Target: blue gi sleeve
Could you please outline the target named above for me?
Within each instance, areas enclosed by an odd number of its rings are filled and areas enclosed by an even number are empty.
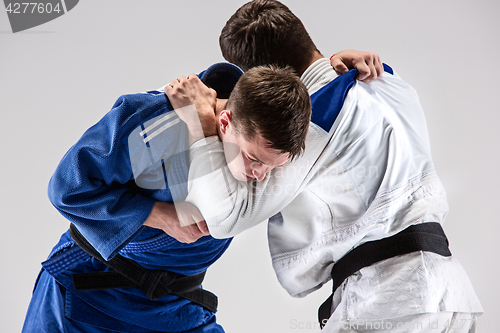
[[[83,235],[105,259],[111,258],[133,238],[139,233],[156,200],[143,195],[134,187],[133,174],[126,144],[126,137],[146,115],[152,112],[147,100],[137,100],[131,97],[121,96],[110,111],[96,124],[87,130],[79,140],[63,157],[49,183],[48,192],[49,199],[62,215],[75,224]]]

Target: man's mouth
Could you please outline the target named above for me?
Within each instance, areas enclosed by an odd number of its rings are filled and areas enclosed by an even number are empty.
[[[256,179],[253,177],[251,177],[247,175],[244,173],[242,174],[246,177],[247,181],[250,181]]]

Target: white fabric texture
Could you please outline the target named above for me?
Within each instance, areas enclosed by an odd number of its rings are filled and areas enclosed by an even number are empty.
[[[360,319],[348,321],[342,321],[338,322],[330,321],[321,332],[328,333],[367,333],[371,332],[384,333],[405,333],[409,332],[416,333],[474,333],[478,331],[478,314],[464,313],[440,312],[438,313],[427,313],[382,320],[364,320]]]
[[[275,271],[282,286],[293,296],[303,297],[329,281],[333,264],[353,248],[366,242],[391,236],[411,225],[427,222],[443,223],[448,211],[445,191],[434,169],[425,118],[415,91],[397,76],[385,73],[381,78],[368,83],[356,82],[347,95],[341,111],[328,134],[312,123],[307,137],[305,154],[294,162],[273,170],[264,181],[245,183],[235,181],[223,163],[222,143],[211,141],[210,146],[199,143],[197,152],[192,155],[190,191],[188,201],[198,206],[214,237],[229,237],[249,228],[270,217],[268,228],[269,245]],[[479,313],[483,311],[467,276],[457,260],[429,253],[418,252],[389,259],[364,268],[349,278],[336,291],[332,316],[336,321],[357,319],[372,320],[404,316],[427,312],[450,312]],[[320,59],[301,78],[313,93],[336,77],[327,59]]]

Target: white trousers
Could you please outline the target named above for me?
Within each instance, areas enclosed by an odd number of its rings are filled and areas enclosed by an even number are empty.
[[[365,332],[390,333],[416,332],[419,333],[472,333],[477,332],[477,320],[481,313],[465,313],[439,312],[437,313],[428,313],[404,316],[390,319],[370,320],[365,321],[361,319],[357,319],[349,321],[337,321],[329,320],[321,332],[328,333],[342,333]]]

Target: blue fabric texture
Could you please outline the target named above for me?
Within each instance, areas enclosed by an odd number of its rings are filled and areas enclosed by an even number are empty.
[[[347,93],[355,82],[355,77],[358,71],[354,69],[334,79],[334,80],[311,95],[312,111],[311,121],[327,132],[329,132],[343,105]]]
[[[337,77],[331,82],[313,94],[311,95],[312,111],[311,121],[327,132],[329,132],[332,126],[341,110],[346,96],[349,90],[355,82],[358,72],[356,69],[352,69],[347,73]],[[383,63],[384,71],[392,75],[393,71],[391,67]]]
[[[160,119],[173,110],[165,94],[157,91],[152,92],[121,96],[106,115],[95,125],[88,129],[74,146],[65,154],[49,183],[48,194],[53,205],[70,221],[75,224],[84,237],[108,260],[117,253],[134,260],[146,268],[167,270],[186,275],[193,275],[203,272],[224,253],[232,239],[216,239],[206,236],[191,244],[180,243],[160,230],[142,226],[156,201],[172,202],[175,194],[168,180],[182,184],[187,175],[188,132],[185,124],[179,121],[170,123],[162,133],[161,140],[147,142],[145,150],[152,156],[160,149],[161,159],[152,159],[146,171],[154,175],[155,179],[161,178],[161,186],[145,188],[136,179],[131,161],[131,155],[137,152],[129,146],[130,138],[134,131],[142,132],[154,119]],[[108,267],[88,255],[76,245],[66,231],[50,254],[37,281],[22,332],[223,332],[222,327],[216,323],[214,314],[187,300],[174,295],[167,295],[155,301],[148,299],[140,289],[134,288],[76,291],[70,276],[75,273],[107,271]],[[199,75],[200,79],[221,94],[228,94],[242,74],[241,70],[232,64],[220,63],[210,67]]]
[[[45,333],[62,332],[66,333],[71,332],[99,333],[112,332],[158,332],[157,330],[149,329],[119,320],[100,311],[96,311],[94,307],[89,304],[84,302],[76,295],[68,291],[64,288],[47,272],[42,270],[39,277],[22,331],[24,333]],[[222,327],[216,323],[216,319],[214,314],[206,312],[205,317],[204,324],[193,329],[184,331],[190,333],[223,333],[224,331]],[[143,318],[137,322],[142,323],[150,319],[148,318]],[[179,332],[178,330],[167,332]]]

